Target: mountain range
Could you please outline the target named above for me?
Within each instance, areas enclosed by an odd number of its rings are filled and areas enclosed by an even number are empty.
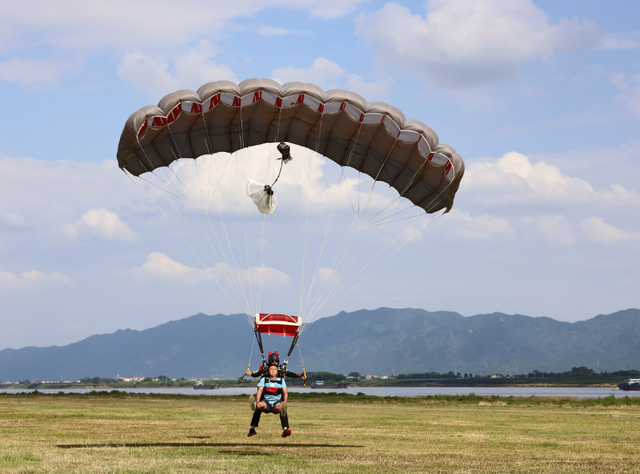
[[[498,373],[527,373],[532,371],[559,372],[583,365],[599,372],[640,368],[640,309],[630,309],[573,323],[561,322],[550,318],[496,313],[465,317],[455,312],[430,312],[419,309],[380,308],[339,314],[318,320],[304,331],[291,357],[290,369],[301,372],[303,363],[307,371],[388,375],[403,373],[454,372],[479,374]],[[0,380],[76,380],[86,377],[147,376],[236,378],[244,372],[251,357],[252,368],[256,368],[260,360],[257,344],[253,345],[253,332],[244,315],[212,315],[199,314],[142,331],[127,329],[110,334],[96,335],[66,346],[30,347],[0,350]],[[278,351],[284,360],[291,338],[264,335],[264,351]]]

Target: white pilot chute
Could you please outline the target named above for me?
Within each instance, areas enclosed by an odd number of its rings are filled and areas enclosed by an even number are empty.
[[[290,152],[290,147],[286,143],[282,142],[276,147],[282,156],[277,160],[281,160],[280,169],[275,181],[270,185],[249,179],[247,183],[247,195],[251,198],[258,208],[261,213],[266,214],[273,214],[276,207],[277,200],[274,194],[273,188],[279,179],[282,172],[282,168],[285,163],[289,163],[292,159]]]
[[[276,207],[276,198],[272,189],[269,185],[250,179],[247,182],[247,194],[253,201],[256,205],[259,211],[264,214],[273,214]]]

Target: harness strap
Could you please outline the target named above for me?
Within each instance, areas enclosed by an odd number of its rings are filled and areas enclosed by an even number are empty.
[[[273,380],[266,378],[265,377],[264,392],[274,395],[279,396],[283,394],[282,377],[279,377]],[[267,386],[268,382],[270,384],[277,384],[277,386]]]
[[[289,358],[298,341],[300,333],[300,329],[299,328],[294,337],[285,360],[282,365],[285,369],[288,363]]]

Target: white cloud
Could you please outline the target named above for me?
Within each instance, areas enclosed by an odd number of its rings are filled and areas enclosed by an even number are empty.
[[[488,240],[496,238],[514,238],[515,232],[510,223],[506,220],[502,218],[486,215],[482,215],[474,217],[468,212],[454,209],[446,216],[446,221],[441,224],[450,234],[457,238],[472,240]]]
[[[561,163],[574,172],[590,170],[586,175],[596,179],[601,173],[609,173],[609,179],[602,181],[609,183],[614,179],[625,179],[630,184],[635,184],[634,180],[627,179],[625,163],[634,161],[637,156],[636,143],[630,143],[614,149],[597,148],[567,152],[563,155],[545,155],[535,163],[522,153],[510,152],[495,160],[487,159],[469,160],[458,198],[458,203],[474,209],[476,213],[489,212],[492,216],[481,216],[487,220],[478,222],[468,213],[455,208],[442,226],[451,234],[465,238],[488,239],[497,235],[539,240],[557,247],[571,247],[586,240],[601,242],[628,242],[637,240],[637,233],[617,229],[594,217],[584,218],[596,210],[619,215],[633,215],[640,207],[640,194],[619,184],[610,184],[606,187],[596,188],[588,180],[571,176],[545,160]],[[495,224],[501,233],[493,233],[487,224]]]
[[[634,75],[629,75],[621,73],[610,75],[610,80],[618,89],[619,93],[617,94],[616,98],[622,106],[628,109],[635,118],[640,120],[640,74]]]
[[[117,166],[116,160],[110,160],[100,164],[86,164],[67,161],[49,162],[27,158],[16,159],[0,157],[0,228],[3,232],[2,250],[5,255],[11,256],[26,252],[34,266],[54,252],[64,259],[65,247],[76,245],[76,239],[82,239],[85,245],[101,245],[100,240],[121,241],[139,240],[139,236],[129,226],[127,220],[145,215],[153,206],[144,195],[122,172]],[[18,265],[24,262],[13,262]]]
[[[141,52],[127,52],[118,69],[119,76],[139,89],[147,92],[154,97],[160,97],[171,91],[182,89],[189,89],[196,90],[202,85],[212,80],[210,79],[237,81],[235,74],[228,66],[217,64],[213,59],[218,52],[208,40],[202,40],[194,47],[189,49],[176,57],[172,66],[175,73],[170,72],[170,64],[160,56],[148,55]]]
[[[160,177],[166,172],[168,177],[186,188],[179,188],[175,195],[183,191],[191,203],[203,207],[209,206],[209,217],[178,198],[173,204],[167,201],[167,194],[133,177],[133,181],[155,199],[162,212],[121,171],[114,160],[98,164],[83,164],[64,161],[52,163],[31,159],[0,158],[0,230],[26,228],[28,232],[2,232],[2,256],[26,252],[35,263],[53,251],[63,259],[66,251],[76,255],[76,240],[81,240],[83,249],[95,248],[90,255],[105,255],[100,240],[135,242],[120,248],[133,253],[149,245],[185,248],[179,240],[184,238],[216,277],[225,280],[230,272],[237,272],[228,265],[239,267],[236,279],[257,281],[260,274],[267,285],[288,282],[287,274],[264,266],[259,253],[264,246],[266,255],[274,255],[278,232],[296,232],[307,222],[312,239],[323,235],[330,226],[328,249],[332,244],[338,246],[354,220],[354,210],[359,194],[361,210],[368,202],[368,216],[373,216],[398,195],[385,184],[368,195],[370,179],[359,186],[357,178],[347,178],[346,183],[339,184],[342,169],[334,163],[302,147],[292,146],[293,161],[286,165],[275,189],[279,202],[274,216],[265,222],[272,222],[268,240],[263,234],[265,221],[246,194],[246,178],[255,178],[272,183],[278,172],[277,149],[269,145],[241,151],[233,155],[220,154],[199,160],[201,166],[195,167],[193,159],[176,162],[172,172],[166,169],[156,172]],[[142,267],[138,274],[181,275],[188,281],[212,280],[205,269],[184,269],[156,257]],[[405,228],[408,221],[386,225],[377,238],[395,237]],[[382,228],[373,226],[363,230],[356,237],[362,241]],[[243,261],[236,264],[222,257],[231,250]],[[320,242],[310,244],[310,255],[318,255]],[[223,222],[217,212],[218,203],[224,218]],[[212,199],[211,186],[218,190]],[[208,252],[218,252],[209,260]],[[163,265],[171,271],[159,271]],[[212,174],[203,176],[195,170]]]
[[[418,74],[431,83],[446,87],[462,87],[490,82],[512,76],[526,63],[535,59],[546,59],[564,52],[582,49],[638,47],[636,42],[605,34],[598,23],[589,20],[563,19],[552,25],[546,14],[530,0],[475,0],[430,0],[426,5],[426,15],[415,15],[406,7],[396,3],[389,3],[376,12],[357,21],[357,33],[377,44],[376,57],[380,67],[399,69]]]
[[[580,225],[583,235],[587,240],[600,243],[614,243],[625,242],[640,241],[640,232],[625,231],[608,224],[600,217],[591,216],[582,220]]]
[[[335,270],[327,267],[319,267],[317,274],[317,282],[326,285],[331,285],[336,283],[339,281],[340,277],[339,273]]]
[[[338,87],[337,84],[341,77],[346,76],[346,71],[336,63],[323,57],[319,57],[314,60],[310,67],[306,69],[302,68],[297,69],[292,66],[278,68],[270,72],[273,79],[281,84],[294,81],[309,82],[316,84],[326,90]]]
[[[636,206],[640,204],[640,196],[634,191],[630,191],[618,184],[612,184],[608,190],[603,190],[599,192],[605,204],[618,205],[630,204]]]
[[[468,163],[465,173],[464,190],[472,195],[476,203],[482,205],[495,205],[499,206],[545,204],[562,207],[580,205],[625,205],[636,206],[640,205],[640,195],[634,191],[629,191],[619,184],[612,185],[609,189],[597,190],[588,182],[579,178],[574,178],[562,173],[557,167],[542,161],[532,164],[527,156],[516,152],[510,152],[495,160],[479,160]]]
[[[71,224],[66,224],[60,227],[60,231],[68,237],[74,239],[89,235],[98,237],[105,240],[120,241],[131,241],[138,238],[135,232],[120,219],[116,213],[103,209],[90,209],[83,214],[80,219]]]
[[[353,11],[358,4],[363,2],[365,0],[299,0],[292,2],[304,7],[310,8],[312,15],[322,18],[338,18],[346,15]]]
[[[31,87],[50,84],[63,74],[82,68],[83,62],[98,54],[126,54],[123,64],[123,75],[130,81],[130,74],[136,76],[136,67],[144,66],[161,74],[158,80],[170,82],[164,64],[171,55],[170,51],[178,51],[203,39],[218,40],[244,17],[252,17],[262,10],[275,7],[309,11],[312,16],[324,18],[336,18],[349,14],[362,0],[246,0],[234,2],[208,2],[200,0],[185,0],[179,3],[167,0],[140,0],[133,2],[122,0],[113,0],[108,3],[76,0],[60,0],[54,3],[44,0],[27,0],[23,2],[0,2],[0,53],[21,52],[20,56],[0,62],[0,79]],[[205,65],[208,71],[224,74],[210,75],[197,86],[215,77],[230,78],[228,68],[210,63]],[[184,69],[185,78],[189,79],[189,70],[197,76],[186,83],[198,82],[207,71],[194,70],[187,65]],[[259,34],[271,35],[284,32],[278,27],[263,27]],[[61,51],[82,59],[59,58],[55,55]],[[28,50],[38,50],[38,57],[29,57]],[[132,46],[145,54],[131,52]],[[159,51],[164,51],[166,56],[157,56]],[[195,63],[202,65],[202,61],[195,57]],[[185,67],[177,61],[176,68]]]
[[[276,27],[271,25],[262,25],[255,31],[260,35],[266,37],[274,37],[290,35],[307,36],[311,34],[311,30],[294,30],[280,27]]]
[[[261,25],[257,31],[259,35],[267,37],[282,36],[287,35],[292,33],[292,31],[284,28],[271,26],[272,25]]]
[[[146,174],[144,178],[154,184],[145,188],[164,209],[165,198],[186,195],[189,199],[175,199],[176,206],[180,206],[182,212],[199,212],[205,208],[214,216],[219,211],[237,214],[255,213],[256,209],[246,192],[247,178],[271,184],[279,173],[280,162],[275,159],[280,156],[273,144],[265,144],[241,150],[230,156],[225,153],[199,157],[197,167],[193,160],[181,160],[172,164],[171,169],[165,168],[157,170],[154,174]],[[358,195],[361,209],[366,203],[370,212],[384,207],[397,197],[397,192],[381,182],[369,193],[372,178],[353,170],[341,168],[332,161],[310,150],[297,145],[291,145],[292,162],[285,165],[274,189],[277,200],[276,214],[284,213],[305,214],[308,200],[311,214],[324,213],[333,209],[350,210],[358,206]],[[172,207],[167,207],[167,213],[174,212]]]
[[[16,212],[17,213],[7,213],[0,216],[0,228],[5,227],[11,229],[24,229],[27,225],[27,221],[20,213]]]
[[[378,101],[385,96],[390,87],[390,83],[386,80],[382,80],[375,82],[367,82],[361,76],[349,73],[335,62],[323,57],[320,57],[315,59],[309,68],[295,68],[291,66],[278,68],[271,71],[271,75],[273,79],[281,84],[294,81],[309,82],[317,85],[326,90],[337,88],[347,89],[362,95],[367,101]]]
[[[132,269],[130,273],[141,279],[152,278],[156,278],[170,280],[182,281],[186,283],[191,283],[204,280],[202,279],[208,277],[206,270],[193,268],[184,265],[171,259],[167,256],[161,253],[151,253],[141,267]]]
[[[383,79],[373,82],[366,82],[361,76],[354,74],[348,74],[346,81],[346,89],[353,91],[361,95],[369,102],[380,101],[387,96],[392,84],[390,80]]]
[[[558,153],[541,153],[529,155],[532,161],[543,161],[549,163],[561,163],[565,172],[589,178],[589,182],[603,184],[617,182],[631,186],[635,186],[640,180],[640,169],[635,166],[640,156],[640,139],[633,139],[614,146],[602,146],[587,142],[583,147]]]
[[[265,267],[233,268],[224,263],[219,263],[206,269],[189,267],[174,260],[162,253],[155,252],[148,255],[147,260],[139,267],[131,269],[128,274],[142,281],[146,281],[155,279],[166,280],[187,285],[209,282],[214,278],[223,285],[233,279],[243,285],[255,284],[261,280],[264,287],[278,287],[289,283],[289,276],[274,268]]]
[[[80,69],[80,64],[76,61],[53,58],[48,58],[40,60],[14,57],[0,62],[0,80],[16,83],[20,85],[33,88],[44,86],[49,86],[55,83],[58,78],[65,73],[74,72]]]
[[[522,218],[523,225],[529,230],[528,235],[534,235],[541,238],[552,245],[568,247],[574,245],[575,241],[570,224],[566,217],[561,215],[537,215]]]
[[[125,51],[135,44],[139,49],[180,47],[201,39],[205,34],[209,39],[232,26],[234,18],[251,17],[262,10],[272,7],[309,10],[312,15],[324,18],[336,18],[349,14],[362,0],[247,0],[231,2],[211,2],[200,0],[184,0],[179,3],[169,0],[140,0],[133,2],[126,0],[112,0],[108,3],[77,0],[60,0],[54,3],[46,0],[28,0],[23,2],[3,2],[0,6],[0,52],[32,47],[47,46],[75,51]]]
[[[186,0],[179,5],[168,1],[158,1],[144,0],[133,2],[114,0],[108,6],[99,2],[87,2],[76,0],[61,0],[54,4],[45,0],[33,0],[19,3],[4,3],[0,17],[0,29],[3,33],[0,42],[5,50],[46,45],[67,50],[98,51],[127,49],[133,44],[143,47],[170,47],[175,44],[184,44],[192,40],[205,26],[208,32],[220,31],[225,20],[242,13],[244,9],[231,6],[219,10],[221,22],[211,21],[214,5],[208,11],[199,9],[199,2]]]
[[[92,197],[97,195],[98,191],[113,192],[118,202],[129,201],[131,195],[126,193],[119,196],[118,194],[131,186],[118,167],[116,160],[108,160],[100,164],[94,163],[80,163],[69,161],[48,162],[31,158],[22,158],[0,157],[0,209],[11,209],[15,207],[22,206],[29,208],[39,206],[45,206],[52,201],[52,196],[57,196],[63,200],[74,201],[92,202]]]
[[[604,50],[609,49],[626,49],[631,50],[639,48],[640,42],[634,38],[639,36],[637,31],[628,36],[621,34],[616,34],[606,33],[601,37],[598,49]]]
[[[25,289],[37,286],[61,285],[71,287],[75,286],[69,277],[61,273],[57,272],[46,274],[33,270],[23,272],[19,274],[15,274],[8,271],[0,271],[0,291],[9,291],[19,289]]]

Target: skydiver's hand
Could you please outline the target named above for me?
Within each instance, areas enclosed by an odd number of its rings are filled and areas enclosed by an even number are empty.
[[[248,368],[245,373],[246,376],[251,376],[251,372]]]

